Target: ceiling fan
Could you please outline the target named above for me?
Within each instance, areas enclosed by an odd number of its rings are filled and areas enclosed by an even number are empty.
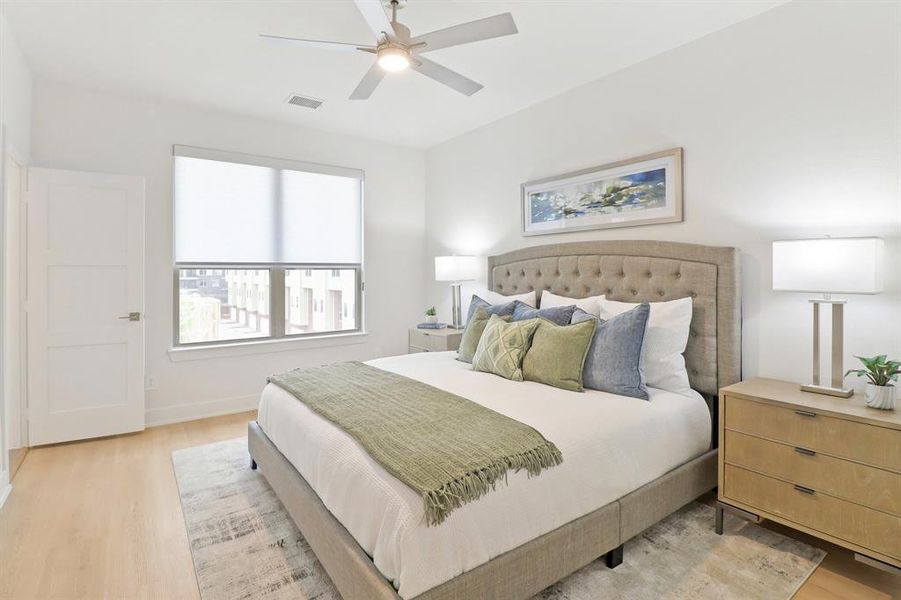
[[[391,20],[386,14],[381,0],[355,0],[355,4],[378,39],[376,45],[367,45],[302,39],[264,34],[260,34],[261,38],[274,43],[323,49],[354,52],[359,51],[375,54],[377,59],[349,97],[353,100],[368,99],[387,72],[395,72],[410,68],[469,97],[481,89],[483,85],[420,55],[431,51],[517,33],[517,28],[510,12],[411,37],[409,28],[397,21],[398,0],[391,0]]]

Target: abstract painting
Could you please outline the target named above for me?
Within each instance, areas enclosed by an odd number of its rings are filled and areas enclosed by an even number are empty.
[[[538,235],[570,231],[674,222],[682,221],[682,206],[681,147],[667,151],[522,184],[523,235]]]

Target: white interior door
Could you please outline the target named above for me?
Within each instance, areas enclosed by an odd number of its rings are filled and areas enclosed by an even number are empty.
[[[144,179],[137,177],[30,168],[27,181],[27,283],[26,320],[28,347],[28,431],[31,446],[135,431],[144,429],[143,341],[144,219]]]

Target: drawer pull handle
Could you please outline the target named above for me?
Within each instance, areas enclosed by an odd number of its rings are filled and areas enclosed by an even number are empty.
[[[810,456],[815,456],[816,452],[812,450],[806,448],[800,447],[794,447],[795,452],[796,452],[803,455]]]
[[[802,493],[810,495],[812,495],[816,492],[813,489],[798,485],[793,485],[794,489]]]
[[[812,418],[818,416],[815,412],[796,410],[795,413],[800,416]]]

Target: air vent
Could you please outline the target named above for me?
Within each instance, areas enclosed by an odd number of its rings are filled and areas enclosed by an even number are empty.
[[[297,106],[310,109],[316,109],[322,105],[323,101],[315,98],[298,94],[293,94],[288,98],[287,103]]]

